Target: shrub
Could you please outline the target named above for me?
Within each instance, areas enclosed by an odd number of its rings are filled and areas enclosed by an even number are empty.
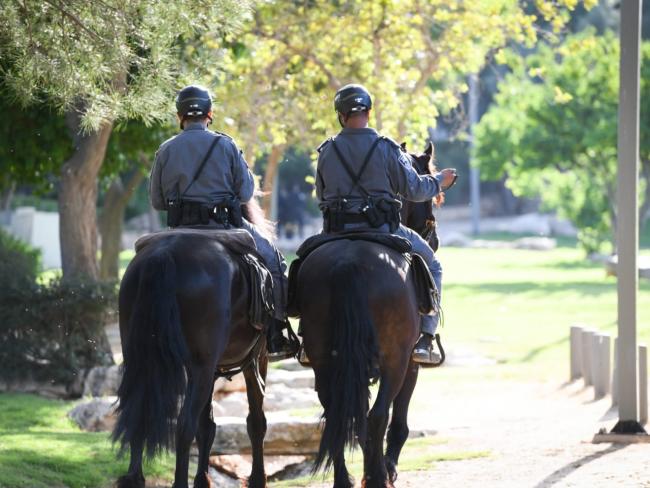
[[[0,319],[0,379],[10,383],[26,380],[33,380],[60,384],[71,387],[81,372],[93,366],[113,364],[103,326],[108,312],[114,309],[115,297],[115,284],[55,280],[46,285],[37,284],[35,280],[38,267],[38,255],[14,239],[0,235]]]
[[[40,268],[40,251],[32,248],[27,244],[11,235],[0,228],[0,290],[5,290],[11,288],[25,286],[34,283]]]

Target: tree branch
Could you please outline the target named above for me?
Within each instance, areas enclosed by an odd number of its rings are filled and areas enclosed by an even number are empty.
[[[47,3],[54,8],[58,9],[61,13],[63,15],[69,19],[75,24],[83,31],[96,41],[103,43],[106,41],[94,31],[83,24],[83,22],[70,12],[68,12],[60,2],[53,2],[50,0],[43,0]]]
[[[316,65],[328,79],[328,85],[335,90],[339,88],[341,83],[335,75],[325,65],[325,64],[312,53],[305,50],[298,49],[290,44],[289,41],[282,38],[274,34],[272,35],[265,32],[257,26],[252,32],[254,34],[265,39],[273,40],[282,44],[292,54],[300,56]]]

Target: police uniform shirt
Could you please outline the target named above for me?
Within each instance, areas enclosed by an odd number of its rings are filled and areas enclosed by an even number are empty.
[[[374,198],[388,198],[395,199],[400,196],[409,201],[425,201],[432,198],[439,193],[441,176],[419,175],[412,165],[411,157],[400,149],[398,144],[387,138],[383,138],[376,147],[358,183]],[[352,181],[338,156],[329,138],[319,148],[316,181],[316,192],[322,210],[343,196],[348,202],[347,210],[352,213],[361,211],[366,198],[359,188],[353,188]],[[380,135],[373,128],[344,128],[335,138],[337,148],[357,175],[371,146]]]
[[[183,199],[207,204],[214,204],[223,200],[237,197],[242,203],[251,200],[254,190],[254,179],[242,154],[233,140],[227,135],[207,130],[203,123],[188,122],[183,131],[162,144],[156,154],[150,178],[150,197],[152,206],[159,210],[164,210],[168,200],[178,199],[184,190],[189,186],[215,137],[220,137],[200,175],[183,197]]]

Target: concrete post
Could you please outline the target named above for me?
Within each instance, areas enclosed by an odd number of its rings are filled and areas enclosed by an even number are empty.
[[[641,11],[641,0],[623,0],[621,4],[620,29],[620,44],[621,48],[619,72],[620,76],[618,122],[617,225],[617,246],[618,330],[619,344],[618,367],[619,421],[611,432],[622,434],[645,432],[639,423],[637,341],[638,242],[639,234],[638,219],[639,123]]]
[[[618,386],[619,382],[618,375],[619,370],[618,366],[619,348],[618,338],[614,338],[614,358],[612,380],[612,407],[618,406]]]
[[[581,367],[581,347],[582,327],[576,326],[572,326],[570,330],[570,382],[578,379],[582,376]]]
[[[582,330],[581,347],[581,371],[585,387],[593,385],[593,368],[592,347],[593,337],[595,332],[592,330]]]
[[[647,353],[647,346],[641,344],[638,349],[639,353],[639,416],[641,425],[645,425],[648,420],[648,376]]]
[[[594,398],[598,399],[603,397],[609,393],[610,389],[611,359],[610,361],[610,336],[602,334],[597,334],[593,336],[592,351],[593,366],[594,382]]]

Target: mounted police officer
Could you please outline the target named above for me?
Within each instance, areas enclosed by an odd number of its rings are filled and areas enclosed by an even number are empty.
[[[253,236],[258,251],[272,275],[274,284],[274,319],[269,327],[268,340],[269,357],[272,361],[294,356],[296,347],[282,335],[284,327],[290,327],[286,317],[286,300],[284,292],[287,288],[285,259],[270,241],[260,233],[256,227],[242,217],[240,204],[254,197],[254,178],[241,152],[231,137],[221,133],[207,130],[212,120],[212,99],[208,90],[200,86],[190,85],[179,91],[176,100],[177,115],[182,132],[164,142],[157,151],[150,179],[150,197],[152,206],[159,210],[167,210],[169,227],[190,226],[203,226],[207,228],[244,228]]]
[[[335,137],[326,140],[319,148],[316,182],[316,192],[324,218],[323,230],[328,233],[363,228],[395,233],[409,240],[414,251],[423,257],[440,292],[442,271],[441,266],[433,251],[420,235],[401,224],[399,211],[401,206],[399,196],[410,201],[423,201],[434,198],[441,190],[452,185],[456,178],[455,169],[446,169],[434,175],[419,175],[413,166],[409,155],[402,151],[399,145],[368,127],[369,115],[372,105],[371,95],[362,85],[350,84],[338,89],[333,103],[342,129]],[[421,315],[421,335],[413,351],[413,360],[423,363],[437,363],[440,358],[433,350],[432,342],[438,323],[438,315]]]

